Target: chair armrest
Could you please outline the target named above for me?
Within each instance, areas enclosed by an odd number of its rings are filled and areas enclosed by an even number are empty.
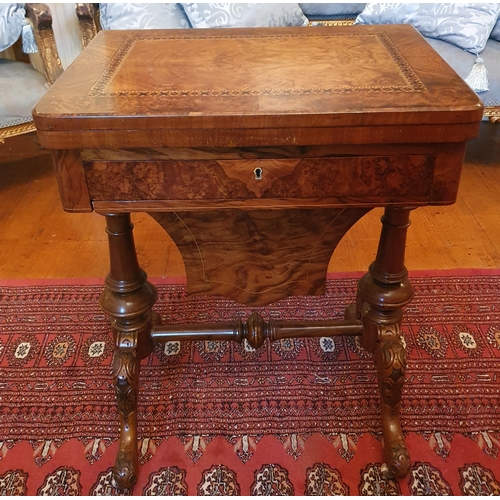
[[[33,25],[34,35],[43,64],[44,73],[47,80],[52,85],[58,77],[62,74],[63,70],[56,46],[55,39],[52,27],[52,16],[50,10],[47,5],[38,3],[25,3],[26,16]]]
[[[82,41],[82,48],[85,48],[96,35],[98,30],[98,15],[99,9],[94,6],[94,4],[88,3],[76,3],[76,15],[78,18],[78,23],[80,27],[80,34]]]
[[[98,30],[98,7],[96,8],[92,3],[76,3],[76,12],[78,19],[80,29],[80,33],[82,45],[82,48],[85,48],[95,36]]]

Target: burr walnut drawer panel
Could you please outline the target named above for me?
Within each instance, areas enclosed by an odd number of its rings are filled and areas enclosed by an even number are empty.
[[[239,200],[243,199],[366,198],[371,200],[379,198],[394,198],[418,201],[427,200],[430,195],[435,159],[433,155],[406,155],[402,156],[377,156],[325,158],[226,160],[98,161],[84,161],[86,179],[91,199],[95,201],[150,200]]]

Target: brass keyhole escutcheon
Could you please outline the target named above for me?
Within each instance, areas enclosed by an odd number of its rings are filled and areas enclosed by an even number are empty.
[[[263,169],[259,167],[258,167],[254,169],[255,180],[262,180]]]

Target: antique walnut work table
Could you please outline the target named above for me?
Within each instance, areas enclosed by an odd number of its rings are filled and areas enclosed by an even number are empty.
[[[52,151],[63,207],[69,212],[98,212],[106,217],[111,267],[99,304],[111,318],[116,341],[113,374],[120,417],[121,438],[114,479],[119,487],[128,487],[137,480],[136,422],[140,360],[151,352],[153,341],[223,339],[247,342],[257,348],[267,339],[302,336],[359,335],[362,346],[373,352],[379,380],[386,472],[402,478],[409,469],[409,459],[400,424],[399,411],[405,372],[405,351],[399,334],[403,308],[413,297],[404,262],[405,241],[410,211],[419,206],[454,203],[467,140],[477,135],[482,114],[481,102],[411,26],[373,26],[219,30],[101,31],[33,110],[40,143]],[[346,308],[345,320],[295,323],[264,320],[256,311],[244,323],[162,326],[152,312],[157,293],[137,261],[129,212],[148,212],[170,235],[184,258],[189,293],[222,295],[257,308],[290,295],[321,294],[325,288],[327,265],[339,240],[359,218],[378,205],[385,207],[378,253],[367,274],[360,280],[356,303]]]

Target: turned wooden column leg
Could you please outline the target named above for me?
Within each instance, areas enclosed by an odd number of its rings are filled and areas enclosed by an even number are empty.
[[[147,282],[147,275],[138,265],[132,231],[133,227],[130,220],[130,214],[106,214],[106,218],[110,257],[110,271],[105,281],[105,288],[100,297],[100,306],[112,319],[112,327],[115,339],[115,350],[113,364],[113,378],[120,417],[120,443],[114,471],[115,486],[122,489],[132,487],[137,480],[137,409],[140,360],[149,355],[152,349],[151,332],[153,320],[152,307],[157,299],[157,292],[153,285]]]
[[[391,477],[403,477],[409,472],[410,462],[408,451],[405,444],[400,422],[400,407],[406,367],[406,355],[400,334],[403,307],[409,303],[413,297],[413,289],[409,281],[404,259],[407,229],[410,223],[409,216],[411,209],[387,208],[382,219],[382,230],[376,258],[369,268],[369,272],[358,283],[358,313],[363,321],[364,331],[360,341],[362,346],[373,353],[377,369],[381,402],[382,423],[384,442],[384,457],[386,462],[383,467],[385,473]]]

